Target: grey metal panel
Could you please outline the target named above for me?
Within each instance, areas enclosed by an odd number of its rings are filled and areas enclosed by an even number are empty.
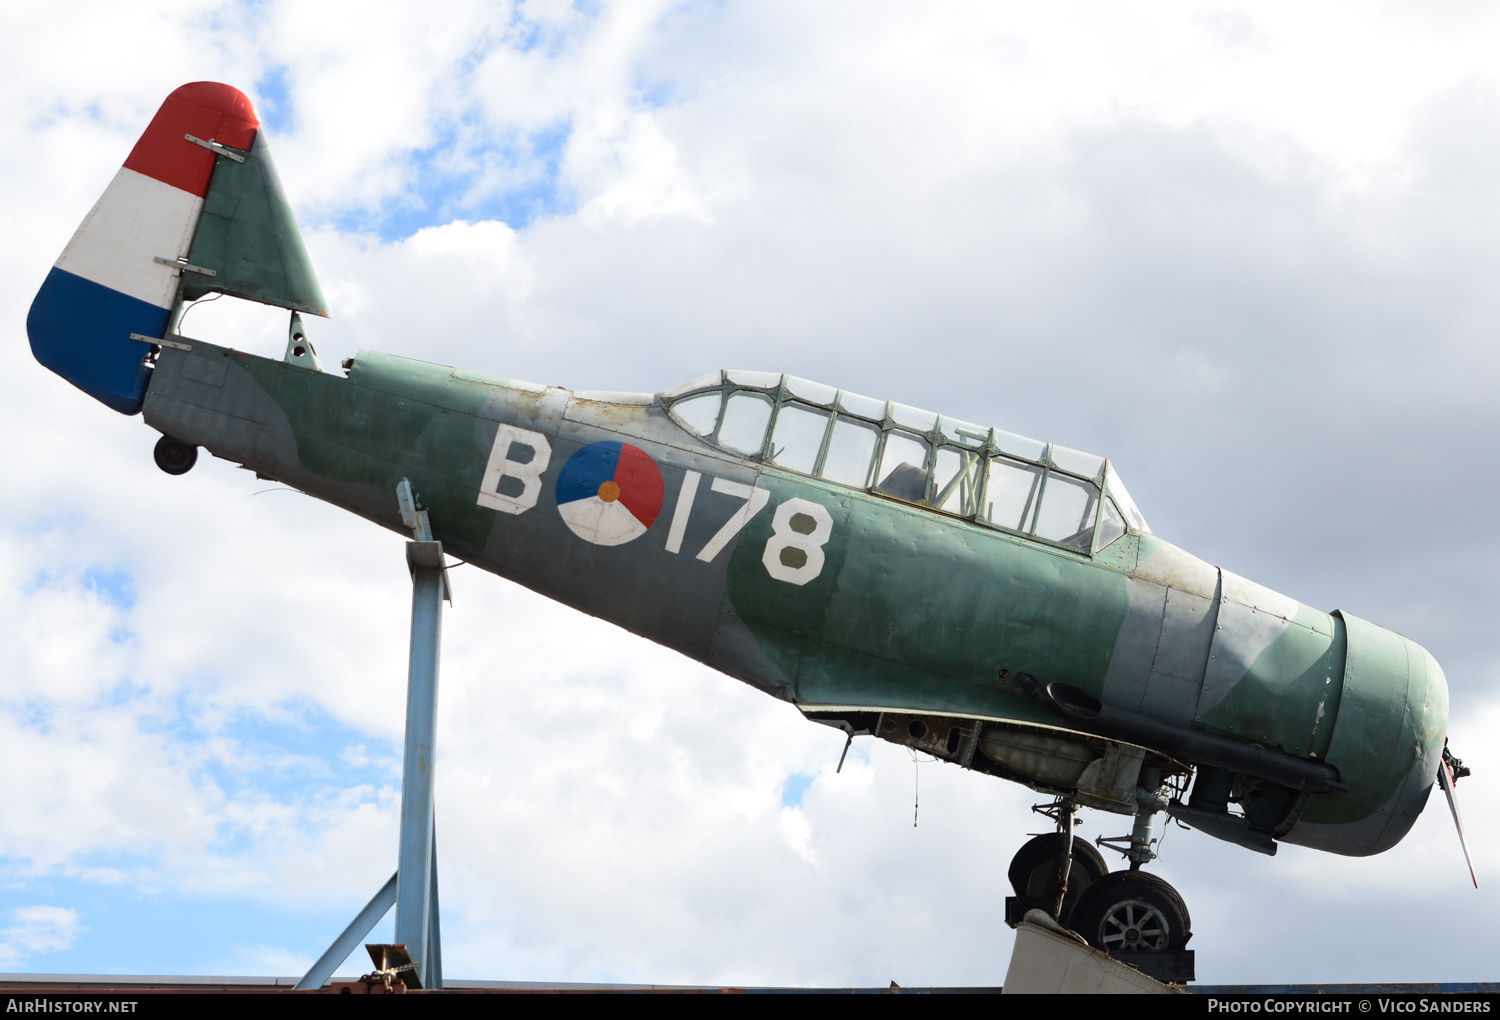
[[[1153,673],[1140,712],[1152,718],[1177,725],[1188,725],[1194,718],[1194,706],[1201,688],[1200,683],[1161,673]]]
[[[1218,601],[1174,587],[1168,589],[1162,624],[1161,635],[1147,688],[1140,710],[1151,717],[1185,726],[1194,719],[1202,688],[1218,613]]]
[[[1213,636],[1217,613],[1214,599],[1170,587],[1167,594],[1161,637],[1153,667],[1155,673],[1165,674],[1201,686]]]
[[[1155,582],[1208,598],[1214,598],[1220,583],[1219,570],[1209,563],[1173,545],[1162,543],[1157,549],[1141,557],[1131,575],[1142,580]]]
[[[195,340],[191,352],[167,348],[162,350],[147,396],[148,409],[153,399],[171,398],[193,405],[210,407],[226,415],[256,423],[264,423],[274,406],[272,399],[244,370],[230,362],[228,350]]]
[[[1227,571],[1222,571],[1223,581],[1221,603],[1197,712],[1199,718],[1212,710],[1249,671],[1255,660],[1283,634],[1296,614],[1299,602]]]
[[[242,368],[230,362],[227,350],[196,341],[191,352],[163,348],[143,405],[146,424],[184,442],[205,447],[216,456],[256,467],[260,459],[256,454],[268,418],[276,418],[289,433],[285,417],[262,387]]]
[[[731,608],[727,593],[722,601],[718,624],[709,647],[706,663],[712,667],[778,698],[793,702],[797,701],[793,681],[767,658],[749,629]]]
[[[1161,636],[1168,588],[1158,583],[1127,577],[1126,584],[1128,604],[1126,618],[1119,631],[1104,681],[1101,700],[1126,710],[1139,711],[1146,697],[1148,682]]]
[[[201,383],[213,387],[222,387],[226,379],[228,360],[221,356],[205,356],[183,358],[181,362],[182,367],[181,376],[183,380]]]
[[[1116,678],[1114,661],[1106,680],[1104,700],[1113,705],[1142,712],[1161,720],[1183,725],[1193,720],[1213,637],[1220,584],[1219,570],[1205,561],[1169,543],[1160,543],[1150,552],[1142,556],[1130,575],[1130,617],[1137,615],[1136,590],[1161,591],[1161,600],[1156,611],[1156,639],[1148,664],[1133,667],[1139,670],[1135,697],[1127,697],[1131,687],[1124,677]],[[1136,643],[1144,632],[1144,621],[1134,624]],[[1129,617],[1121,633],[1121,641],[1133,623]],[[1131,667],[1122,664],[1121,671]]]
[[[296,436],[289,423],[279,408],[274,408],[275,414],[262,428],[252,452],[252,458],[247,464],[265,476],[280,478],[300,465]]]

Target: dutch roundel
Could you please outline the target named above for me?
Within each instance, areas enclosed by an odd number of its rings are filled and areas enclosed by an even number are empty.
[[[660,513],[664,499],[664,484],[660,470],[648,453],[632,445],[614,441],[589,444],[574,453],[561,470],[556,482],[555,493],[560,516],[575,534],[593,544],[611,546],[627,543],[645,534]]]

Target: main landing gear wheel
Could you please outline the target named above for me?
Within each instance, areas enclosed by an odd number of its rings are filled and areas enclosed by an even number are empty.
[[[1108,875],[1091,884],[1074,910],[1072,927],[1094,947],[1102,950],[1149,951],[1173,951],[1183,949],[1191,935],[1189,914],[1183,899],[1169,883],[1151,873],[1123,871]]]
[[[1057,895],[1057,861],[1063,837],[1059,832],[1035,837],[1022,846],[1013,859],[1008,870],[1008,877],[1018,897],[1049,905],[1044,907],[1049,913]],[[1083,895],[1093,884],[1109,873],[1108,866],[1097,850],[1085,840],[1074,838],[1067,894],[1064,899],[1061,923],[1067,925]]]
[[[189,471],[196,463],[199,448],[163,434],[156,444],[153,452],[154,460],[159,468],[170,475],[182,475]]]

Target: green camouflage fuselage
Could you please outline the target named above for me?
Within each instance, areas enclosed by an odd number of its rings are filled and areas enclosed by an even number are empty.
[[[659,398],[579,394],[362,352],[344,379],[194,341],[192,352],[163,350],[146,396],[145,420],[156,429],[400,531],[395,486],[408,477],[450,553],[691,657],[796,705],[818,720],[919,746],[950,760],[1050,791],[1066,790],[1054,773],[990,751],[992,733],[1071,738],[1065,723],[1016,684],[1018,674],[1075,685],[1117,709],[1336,766],[1346,792],[1283,797],[1263,825],[1280,839],[1347,854],[1379,853],[1405,835],[1433,783],[1447,724],[1447,685],[1434,659],[1416,643],[1345,614],[1326,614],[1213,566],[1137,528],[1095,553],[1064,548],[878,493],[841,485],[726,452],[679,425]],[[644,536],[614,546],[582,541],[563,521],[553,494],[557,473],[576,451],[599,441],[627,442],[648,453],[662,472],[666,505]]]

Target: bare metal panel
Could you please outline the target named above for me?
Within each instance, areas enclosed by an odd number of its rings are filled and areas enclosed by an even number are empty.
[[[1139,711],[1146,696],[1147,685],[1161,635],[1163,615],[1168,590],[1164,585],[1131,577],[1126,583],[1128,605],[1126,618],[1118,633],[1102,689],[1102,700],[1124,709]]]

